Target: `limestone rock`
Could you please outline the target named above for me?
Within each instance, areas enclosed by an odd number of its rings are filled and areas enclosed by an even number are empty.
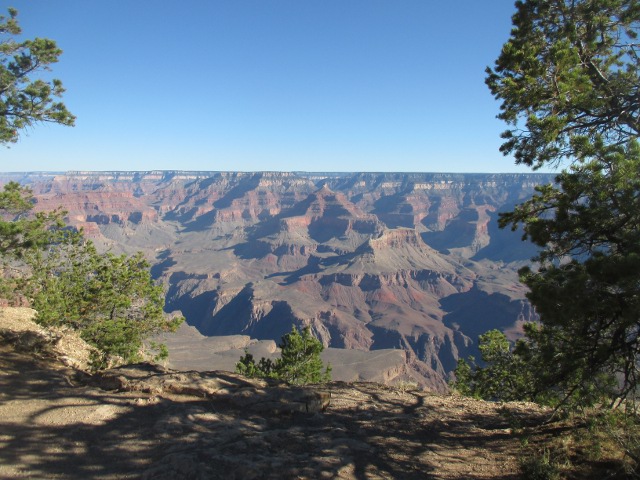
[[[29,352],[51,355],[57,358],[66,365],[82,371],[89,371],[91,356],[95,349],[80,338],[78,334],[69,328],[59,327],[44,328],[37,324],[33,320],[37,314],[35,310],[23,307],[0,307],[0,336],[4,341],[12,344],[18,349]]]
[[[91,383],[105,389],[126,392],[142,392],[155,395],[176,395],[196,397],[216,402],[223,402],[233,407],[247,411],[264,412],[272,414],[298,413],[315,413],[323,411],[330,405],[331,392],[301,387],[288,387],[277,381],[247,378],[240,375],[222,371],[202,372],[191,371],[179,372],[149,363],[128,365],[101,372],[94,376]]]

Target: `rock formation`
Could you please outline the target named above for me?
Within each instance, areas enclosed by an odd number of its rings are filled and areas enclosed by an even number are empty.
[[[554,180],[549,174],[467,174],[216,172],[72,172],[65,174],[4,174],[2,180],[18,179],[35,190],[38,209],[47,210],[63,206],[72,225],[83,228],[99,247],[117,252],[143,251],[154,265],[153,274],[167,288],[167,311],[181,310],[189,323],[205,335],[243,335],[259,341],[276,341],[294,325],[309,325],[327,347],[365,352],[387,349],[404,351],[404,365],[401,369],[392,364],[383,376],[387,382],[410,379],[441,391],[459,356],[473,353],[477,335],[491,328],[500,328],[515,339],[522,323],[536,318],[517,279],[517,269],[535,253],[531,245],[521,242],[519,233],[497,229],[497,216],[531,194],[536,185]]]

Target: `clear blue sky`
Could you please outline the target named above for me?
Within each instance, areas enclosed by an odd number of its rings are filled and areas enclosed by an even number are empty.
[[[484,84],[484,68],[493,63],[509,34],[514,0],[405,0],[108,0],[0,0],[2,7],[16,6],[25,37],[49,37],[65,51],[52,73],[68,88],[63,100],[77,117],[76,128],[40,124],[9,149],[0,146],[2,171],[56,170],[138,170],[161,169],[210,170],[498,172],[529,171],[498,152],[503,124],[495,118],[499,107]]]

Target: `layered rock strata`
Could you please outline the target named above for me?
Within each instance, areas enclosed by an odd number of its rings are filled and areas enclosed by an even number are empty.
[[[403,365],[397,369],[394,362],[383,376],[386,382],[411,380],[442,390],[459,357],[473,352],[478,333],[498,327],[515,339],[523,322],[535,319],[515,272],[536,250],[520,241],[520,233],[498,230],[497,216],[532,194],[534,186],[554,181],[551,175],[381,173],[177,172],[70,172],[66,174],[17,174],[0,176],[5,181],[17,179],[33,188],[39,211],[63,206],[72,225],[83,228],[100,248],[126,252],[143,250],[153,264],[153,275],[167,287],[167,310],[182,310],[189,323],[205,335],[242,335],[257,341],[276,341],[294,325],[308,325],[328,348],[365,352],[395,349],[402,353]]]

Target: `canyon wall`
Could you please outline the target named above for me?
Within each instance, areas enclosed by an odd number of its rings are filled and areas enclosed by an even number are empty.
[[[205,335],[246,335],[259,340],[277,340],[294,325],[309,325],[327,347],[364,351],[402,349],[407,366],[390,370],[441,391],[459,357],[474,352],[477,335],[497,327],[514,339],[520,334],[522,323],[536,318],[517,279],[517,269],[536,253],[533,246],[520,240],[521,234],[497,228],[497,216],[532,194],[535,186],[553,181],[551,174],[494,174],[207,172],[156,171],[152,172],[89,172],[0,174],[1,181],[15,180],[30,186],[36,195],[38,211],[64,207],[69,223],[83,230],[101,249],[131,253],[141,249],[153,264],[152,274],[167,287],[167,311],[181,310],[189,323]]]

